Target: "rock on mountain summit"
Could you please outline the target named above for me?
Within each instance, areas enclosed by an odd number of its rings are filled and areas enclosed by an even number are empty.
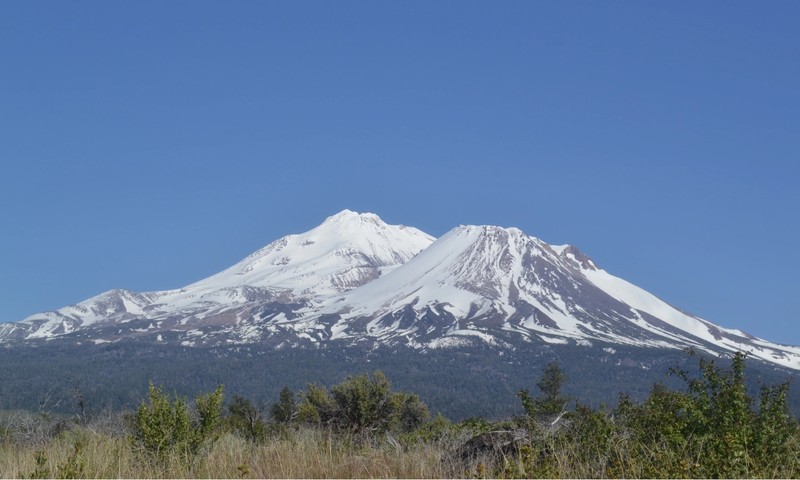
[[[0,325],[0,342],[64,341],[101,343],[136,338],[189,346],[259,344],[269,348],[291,348],[343,344],[380,346],[405,345],[421,350],[483,344],[499,349],[534,348],[537,344],[618,345],[670,349],[694,348],[715,353],[746,351],[756,358],[791,369],[800,369],[800,347],[784,346],[756,338],[738,330],[727,329],[674,308],[648,292],[606,272],[576,247],[550,245],[515,228],[488,226],[458,226],[437,240],[413,227],[387,225],[377,215],[344,210],[306,233],[283,237],[216,275],[177,290],[140,293],[115,289],[72,306],[32,316],[18,323]]]

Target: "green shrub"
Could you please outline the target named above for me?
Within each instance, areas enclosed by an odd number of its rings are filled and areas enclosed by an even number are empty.
[[[158,454],[164,453],[175,448],[187,448],[190,441],[190,421],[186,404],[183,400],[176,398],[172,401],[157,387],[150,383],[148,391],[149,404],[142,403],[137,409],[134,417],[133,434],[135,440],[148,451]]]
[[[439,442],[453,436],[460,428],[441,414],[437,414],[434,418],[415,429],[403,435],[401,439],[404,444],[411,445],[426,443]]]
[[[336,407],[327,390],[324,386],[313,384],[309,384],[298,407],[298,417],[301,422],[312,424],[321,424],[330,425],[336,417]]]
[[[255,407],[251,401],[239,396],[234,396],[231,403],[228,407],[228,422],[234,431],[249,440],[255,442],[262,441],[266,436],[266,425],[259,410]]]
[[[762,386],[760,394],[759,410],[754,419],[754,435],[752,440],[751,455],[761,465],[770,465],[775,466],[784,465],[786,460],[794,453],[796,458],[796,445],[792,445],[794,440],[800,439],[800,434],[797,423],[790,415],[787,401],[789,384],[786,382],[776,386]],[[789,472],[780,476],[792,476]]]
[[[636,403],[626,396],[621,397],[618,407],[611,412],[596,410],[578,403],[574,411],[566,412],[557,426],[550,421],[558,403],[563,400],[559,392],[562,378],[551,363],[538,385],[544,395],[533,398],[525,389],[517,393],[528,416],[520,423],[527,428],[531,444],[521,448],[515,462],[508,462],[493,473],[504,476],[637,477],[731,477],[797,477],[800,465],[797,454],[800,437],[797,421],[790,416],[787,403],[788,383],[762,387],[758,403],[748,396],[745,378],[745,354],[737,353],[731,358],[729,367],[721,367],[713,360],[701,358],[697,376],[678,368],[670,370],[686,383],[686,391],[673,391],[658,383],[643,402]]]
[[[690,378],[685,371],[677,369],[672,371],[687,383],[688,391],[691,401],[685,410],[692,432],[685,432],[702,441],[703,455],[699,460],[698,474],[707,477],[745,477],[749,471],[748,446],[753,436],[753,422],[752,399],[747,395],[744,375],[745,363],[745,354],[738,352],[733,356],[730,369],[717,368],[714,360],[708,360],[701,358],[699,362],[700,374],[699,378]]]
[[[221,413],[221,409],[223,401],[223,386],[219,385],[214,391],[197,397],[195,401],[195,410],[197,415],[197,419],[194,423],[190,438],[192,451],[196,451],[199,447],[208,442],[212,442],[218,439],[219,435],[218,427],[220,423]]]
[[[392,405],[391,414],[394,418],[392,428],[396,429],[402,432],[411,432],[423,425],[430,415],[427,406],[421,401],[417,395],[401,392],[391,394],[390,400]]]
[[[797,475],[796,466],[787,465],[787,459],[791,458],[797,433],[797,423],[789,414],[787,402],[788,384],[762,388],[758,409],[754,409],[754,402],[747,394],[745,378],[745,354],[737,353],[733,357],[729,368],[719,368],[714,360],[699,359],[699,376],[694,377],[682,369],[673,369],[672,373],[683,379],[687,386],[686,392],[671,391],[660,385],[655,386],[646,400],[639,406],[624,397],[614,413],[631,438],[627,443],[629,451],[625,461],[631,466],[636,464],[644,476],[681,477],[728,477],[779,476],[792,477]]]
[[[195,453],[204,444],[215,439],[223,397],[223,387],[219,386],[214,392],[197,397],[195,404],[196,419],[192,421],[185,401],[179,398],[171,400],[157,387],[150,383],[148,393],[149,403],[143,402],[136,410],[133,427],[133,439],[146,450],[157,455],[161,455],[174,450]]]
[[[352,377],[328,390],[318,385],[309,385],[298,407],[298,416],[301,421],[326,425],[340,431],[347,431],[357,434],[375,434],[393,430],[408,432],[417,428],[429,417],[428,409],[416,395],[400,392],[392,392],[389,381],[382,372],[376,371],[371,378],[366,374]]]

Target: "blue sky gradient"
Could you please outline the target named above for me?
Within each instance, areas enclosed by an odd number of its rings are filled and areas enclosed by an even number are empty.
[[[280,236],[307,230],[343,208],[375,212],[388,222],[413,225],[437,237],[458,224],[515,226],[550,243],[577,245],[607,270],[646,289],[674,305],[712,321],[782,343],[800,344],[800,187],[800,2],[751,2],[185,2],[6,2],[0,4],[0,321],[19,320],[31,314],[77,302],[114,287],[142,291],[177,288],[217,272]]]

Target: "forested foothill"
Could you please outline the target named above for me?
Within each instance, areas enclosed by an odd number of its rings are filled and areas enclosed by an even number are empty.
[[[200,477],[238,478],[303,477],[528,478],[532,477],[743,478],[800,477],[800,426],[789,408],[790,381],[762,384],[754,391],[748,384],[750,362],[743,353],[722,360],[688,352],[683,363],[662,371],[664,381],[653,384],[641,399],[622,392],[613,406],[596,405],[570,393],[569,385],[575,381],[558,360],[547,363],[532,382],[522,382],[514,392],[497,392],[497,398],[508,396],[519,412],[501,419],[478,416],[454,420],[432,411],[420,395],[397,389],[382,370],[352,375],[329,385],[312,381],[301,387],[284,386],[269,400],[250,398],[222,382],[189,399],[166,383],[150,382],[133,409],[92,411],[90,392],[75,382],[70,399],[70,413],[52,411],[44,400],[37,410],[5,410],[0,421],[0,476],[27,478],[135,477],[140,478]]]
[[[165,343],[122,341],[111,344],[80,345],[45,342],[0,349],[0,410],[46,410],[61,413],[72,413],[76,390],[85,397],[85,410],[90,413],[135,408],[145,396],[150,382],[169,388],[170,392],[190,398],[224,384],[227,391],[260,403],[272,402],[284,386],[298,391],[310,383],[332,386],[351,376],[381,369],[397,389],[416,393],[428,406],[431,412],[458,421],[472,417],[499,419],[522,414],[522,407],[515,395],[518,390],[535,384],[548,364],[556,360],[569,379],[563,391],[597,409],[603,404],[615,406],[621,392],[640,402],[646,397],[654,383],[663,383],[674,390],[682,385],[678,378],[664,374],[675,365],[696,373],[698,365],[681,350],[649,349],[600,345],[593,346],[524,344],[511,351],[477,345],[470,347],[420,351],[401,346],[376,349],[335,344],[327,348],[301,348],[271,349],[253,345],[222,348],[181,347]],[[800,381],[798,373],[748,358],[748,392],[756,397],[761,384],[778,384],[789,378]],[[800,415],[800,388],[790,390],[789,405],[795,415]]]

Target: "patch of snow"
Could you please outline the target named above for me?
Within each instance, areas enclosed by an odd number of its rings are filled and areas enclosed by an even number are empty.
[[[545,342],[551,344],[568,344],[569,342],[566,338],[560,337],[553,337],[545,335],[539,335],[540,338]]]
[[[498,343],[496,338],[489,334],[475,330],[463,329],[451,331],[448,335],[473,336],[479,338],[489,345],[495,345]]]

